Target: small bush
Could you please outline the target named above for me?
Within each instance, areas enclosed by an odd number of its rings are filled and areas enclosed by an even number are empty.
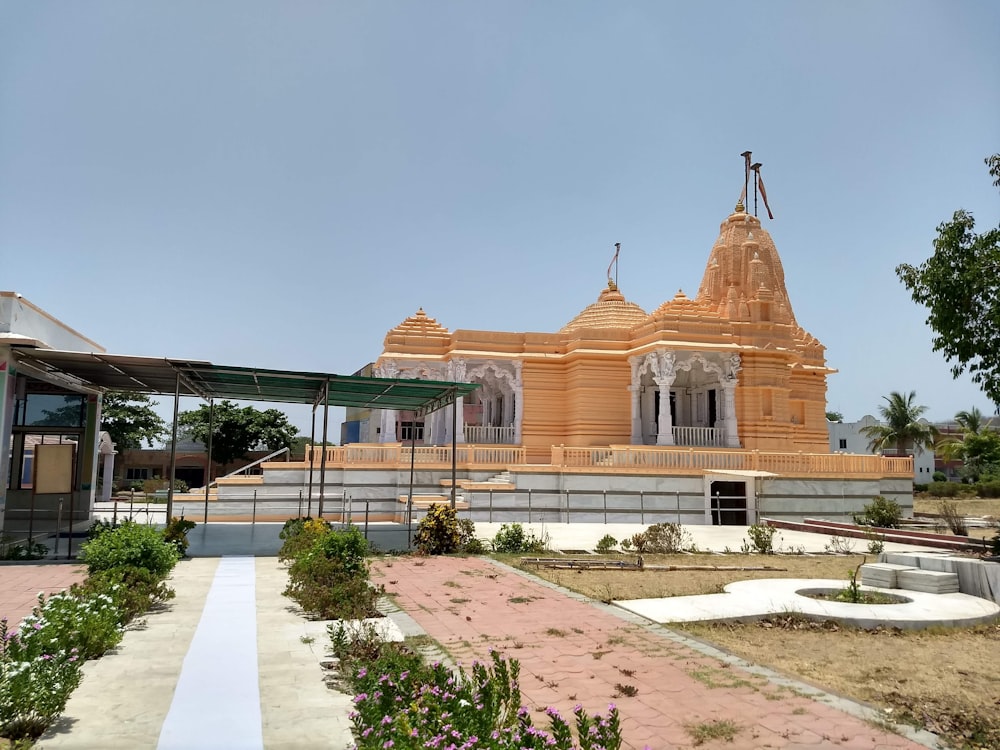
[[[859,525],[887,528],[899,528],[902,517],[902,509],[897,503],[882,496],[875,496],[871,502],[865,506],[862,513],[854,515],[854,522]]]
[[[22,620],[18,633],[27,656],[40,657],[54,649],[72,650],[83,660],[99,657],[120,642],[123,634],[118,614],[111,597],[105,594],[87,594],[77,597],[67,591],[46,598],[41,593],[31,614]]]
[[[672,523],[659,523],[651,526],[644,532],[646,539],[645,551],[649,553],[670,554],[678,553],[690,547],[692,542],[690,535],[686,532],[680,524]]]
[[[934,471],[932,475],[932,480],[935,482],[947,482],[947,476],[944,472],[940,471]]]
[[[977,494],[983,498],[996,498],[1000,497],[1000,481],[994,480],[981,482],[977,486]]]
[[[955,497],[959,495],[961,491],[961,485],[956,482],[939,481],[935,480],[928,485],[927,490],[928,494],[937,497]]]
[[[87,564],[89,573],[120,567],[133,567],[144,568],[154,574],[164,576],[172,570],[179,557],[175,547],[165,541],[162,534],[155,528],[138,524],[132,521],[126,521],[116,529],[102,533],[82,546],[80,557]]]
[[[181,518],[172,517],[169,521],[166,526],[163,533],[164,539],[167,543],[172,545],[177,550],[179,557],[186,557],[186,551],[189,545],[187,537],[188,532],[196,527],[195,522]]]
[[[515,523],[511,524],[503,524],[491,542],[495,552],[512,554],[525,553],[539,553],[545,550],[545,542],[529,533],[526,534],[521,524]]]
[[[21,541],[14,541],[11,537],[3,536],[0,539],[0,560],[34,560],[43,559],[47,556],[49,551],[47,546],[40,543],[27,540]]]
[[[964,517],[959,513],[957,505],[955,501],[950,499],[942,499],[939,504],[939,514],[948,526],[952,534],[962,536],[968,536],[968,528]]]
[[[472,519],[458,519],[459,549],[462,553],[478,555],[485,554],[487,550],[484,542],[475,536],[475,525]]]
[[[929,485],[926,483],[916,483],[916,481],[913,485],[913,493],[927,493]]]
[[[595,547],[596,551],[603,554],[611,551],[617,546],[618,542],[616,538],[608,534],[606,534],[598,541]]]
[[[321,556],[337,562],[341,570],[348,575],[368,579],[368,571],[365,560],[368,550],[368,543],[361,531],[355,526],[351,525],[339,529],[335,529],[319,536],[311,550],[301,557],[306,566],[312,564],[316,557]]]
[[[370,587],[366,576],[352,575],[344,571],[340,560],[319,555],[310,556],[308,566],[303,558],[297,560],[289,570],[289,583],[283,593],[300,605],[305,612],[318,619],[361,619],[378,615],[376,604],[381,591]]]
[[[301,555],[310,551],[319,539],[329,533],[331,529],[330,525],[322,520],[306,517],[287,520],[278,536],[285,541],[279,551],[279,560],[285,562],[296,559]]]
[[[774,550],[773,539],[777,529],[766,524],[756,523],[748,527],[747,531],[749,543],[743,541],[743,552],[755,552],[761,554],[774,554]]]
[[[111,597],[119,613],[119,624],[125,625],[146,612],[156,603],[167,601],[175,597],[175,592],[158,576],[143,568],[129,567],[121,567],[93,573],[81,584],[74,584],[70,591],[77,596],[83,596],[104,594]]]
[[[435,555],[452,553],[458,550],[460,542],[460,536],[456,510],[447,505],[435,503],[431,505],[426,516],[420,522],[414,540],[417,549],[424,554]]]

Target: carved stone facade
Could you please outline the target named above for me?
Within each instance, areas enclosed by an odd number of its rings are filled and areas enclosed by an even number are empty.
[[[695,300],[679,292],[650,314],[626,298],[611,279],[598,298],[556,333],[519,333],[447,329],[421,310],[388,332],[375,374],[480,383],[483,387],[458,406],[458,442],[522,444],[529,462],[547,462],[553,446],[584,447],[630,444],[678,447],[816,452],[829,452],[825,415],[827,368],[822,345],[795,322],[778,253],[768,232],[740,206],[722,223]],[[427,445],[451,442],[450,409],[424,419],[422,441]],[[397,442],[414,427],[412,417],[383,413],[379,418],[379,441]]]

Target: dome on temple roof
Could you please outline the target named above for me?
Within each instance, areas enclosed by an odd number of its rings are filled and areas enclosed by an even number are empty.
[[[561,329],[560,334],[583,329],[630,329],[646,320],[647,314],[640,306],[626,300],[613,281],[609,279],[607,288],[602,291],[597,301],[588,306]]]
[[[408,317],[402,322],[387,333],[384,342],[385,349],[389,350],[392,344],[403,344],[407,339],[429,341],[445,339],[450,338],[450,332],[433,318],[427,315],[420,307],[415,314]]]

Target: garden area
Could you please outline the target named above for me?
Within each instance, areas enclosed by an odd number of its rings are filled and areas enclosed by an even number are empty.
[[[63,592],[47,596],[40,594],[33,612],[16,625],[0,619],[0,747],[29,748],[64,709],[68,698],[81,681],[84,662],[99,658],[120,643],[127,628],[134,627],[138,618],[175,595],[165,580],[187,548],[186,534],[194,524],[175,518],[163,530],[129,521],[116,525],[97,522],[90,529],[90,540],[81,547],[80,560],[86,564],[87,578]]]

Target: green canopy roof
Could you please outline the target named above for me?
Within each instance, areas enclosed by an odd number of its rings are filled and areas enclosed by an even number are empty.
[[[206,399],[225,399],[322,405],[404,410],[429,413],[475,391],[477,384],[407,379],[392,379],[236,366],[217,365],[204,361],[37,349],[17,349],[19,366],[40,376],[58,380],[70,385],[153,394],[196,396]]]

